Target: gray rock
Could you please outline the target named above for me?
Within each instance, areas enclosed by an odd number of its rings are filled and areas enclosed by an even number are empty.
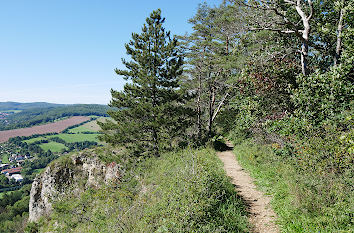
[[[32,185],[30,194],[29,211],[29,222],[33,222],[38,221],[40,217],[50,215],[52,211],[52,202],[60,199],[68,195],[73,195],[77,196],[88,188],[98,188],[102,186],[102,184],[107,184],[119,182],[120,176],[120,166],[114,162],[109,164],[105,164],[92,152],[85,151],[66,158],[61,158],[57,161],[51,164],[39,175],[35,179]]]

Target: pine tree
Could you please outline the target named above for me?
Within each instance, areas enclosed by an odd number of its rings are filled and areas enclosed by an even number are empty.
[[[110,106],[119,109],[116,111],[110,111],[109,115],[115,120],[100,124],[104,132],[103,139],[107,142],[116,145],[121,145],[132,150],[137,155],[153,155],[158,156],[162,150],[169,149],[176,138],[183,136],[184,131],[188,125],[185,115],[187,111],[184,107],[185,98],[180,87],[180,76],[183,71],[183,58],[178,48],[178,43],[175,37],[171,39],[170,32],[166,32],[163,26],[165,19],[161,17],[161,9],[151,12],[150,17],[146,19],[146,23],[143,25],[141,34],[132,33],[132,39],[129,43],[125,45],[127,54],[132,58],[129,61],[122,59],[123,64],[126,66],[127,70],[116,69],[115,72],[119,75],[124,76],[124,79],[128,81],[125,85],[123,91],[119,91],[111,90],[112,98]]]

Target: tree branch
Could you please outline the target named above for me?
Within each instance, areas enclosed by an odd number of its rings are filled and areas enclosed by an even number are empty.
[[[278,32],[283,33],[289,34],[292,33],[296,33],[296,31],[292,30],[287,30],[277,29],[264,27],[262,28],[251,28],[248,30],[253,31],[258,31],[265,30]]]
[[[227,92],[225,96],[223,98],[219,104],[212,117],[212,120],[213,122],[219,112],[224,102],[229,94],[229,92]]]

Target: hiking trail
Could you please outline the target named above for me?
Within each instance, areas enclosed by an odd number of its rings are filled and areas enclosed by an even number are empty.
[[[224,168],[228,176],[232,178],[232,182],[235,186],[235,188],[240,196],[241,196],[248,206],[247,210],[249,213],[249,221],[252,225],[251,231],[257,233],[276,233],[280,232],[278,226],[274,222],[277,217],[273,210],[272,210],[270,206],[270,202],[271,198],[269,196],[265,196],[262,192],[258,190],[253,182],[253,180],[247,172],[241,167],[236,159],[234,154],[231,149],[225,151],[216,153],[220,159],[224,164]],[[232,145],[228,144],[226,145],[230,148],[232,148]]]

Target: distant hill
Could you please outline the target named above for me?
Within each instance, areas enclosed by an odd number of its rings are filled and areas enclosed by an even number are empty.
[[[41,108],[56,107],[65,106],[65,104],[57,104],[42,102],[25,103],[13,102],[0,102],[0,111],[13,110],[23,110],[37,108]]]
[[[110,109],[107,105],[91,104],[84,104],[64,105],[60,104],[40,103],[31,103],[25,104],[10,102],[0,103],[0,106],[8,108],[0,111],[11,110],[22,110],[21,112],[15,113],[9,115],[4,118],[0,118],[0,130],[5,130],[21,128],[52,122],[56,120],[64,117],[77,116],[88,116],[92,115],[99,116],[108,116],[106,112]],[[35,106],[42,106],[40,107],[33,107]]]

